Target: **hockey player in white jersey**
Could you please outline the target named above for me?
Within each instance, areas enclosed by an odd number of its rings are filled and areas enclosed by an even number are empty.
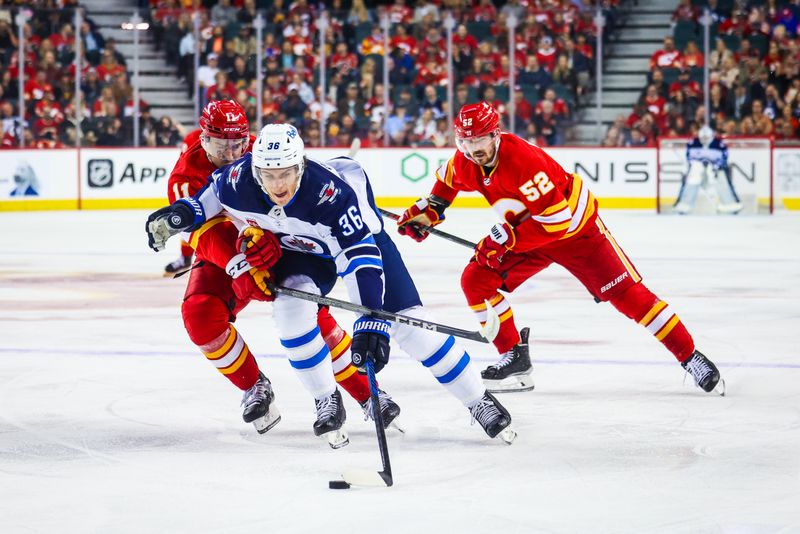
[[[160,251],[170,236],[197,226],[224,210],[229,214],[245,236],[271,231],[279,240],[281,254],[261,255],[257,239],[250,240],[245,259],[252,268],[269,269],[280,285],[317,294],[329,293],[338,276],[342,278],[353,302],[372,308],[428,319],[415,286],[394,243],[385,232],[366,173],[356,161],[342,156],[322,163],[305,157],[303,141],[294,126],[274,123],[263,128],[251,152],[233,164],[215,172],[209,185],[193,197],[182,199],[152,214],[146,225],[151,247]],[[421,362],[448,391],[461,401],[488,435],[511,443],[517,435],[510,427],[511,416],[494,396],[487,392],[466,351],[451,336],[364,316],[354,322],[351,352],[354,363],[362,363],[370,356],[378,373],[388,362],[390,335],[404,351]],[[297,371],[302,383],[317,401],[318,416],[344,422],[345,414],[330,368],[330,356],[316,326],[316,304],[279,294],[274,301],[274,316],[292,367]]]
[[[698,193],[702,189],[712,198],[716,198],[716,208],[719,213],[728,214],[737,214],[743,207],[733,186],[728,165],[728,149],[724,141],[720,138],[715,136],[714,131],[709,126],[703,126],[698,133],[698,136],[687,145],[687,154],[688,170],[684,176],[679,194],[675,206],[676,213],[686,214],[693,210],[696,202]]]

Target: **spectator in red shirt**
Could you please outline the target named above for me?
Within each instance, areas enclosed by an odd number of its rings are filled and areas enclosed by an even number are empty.
[[[217,100],[226,100],[233,99],[235,96],[237,91],[235,86],[228,78],[227,72],[219,71],[215,76],[215,84],[208,88],[206,95],[206,101]]]
[[[664,44],[663,48],[654,52],[650,60],[650,70],[657,68],[680,68],[682,64],[682,55],[675,47],[673,38],[670,36],[664,37]]]
[[[336,46],[336,51],[330,60],[330,64],[333,70],[338,71],[348,77],[352,71],[358,67],[358,59],[356,55],[348,51],[346,42],[339,42]]]
[[[497,18],[497,11],[492,1],[493,0],[479,0],[478,4],[472,7],[470,18],[475,21],[482,22],[495,22]]]
[[[552,38],[548,36],[543,36],[540,40],[539,47],[536,53],[537,58],[541,66],[545,68],[548,72],[552,72],[557,59],[557,50],[553,44]]]
[[[673,12],[672,17],[672,22],[695,22],[698,20],[700,13],[700,9],[692,4],[691,0],[680,0],[679,4]]]
[[[390,40],[390,45],[391,51],[399,47],[405,54],[414,55],[418,54],[417,42],[413,37],[409,35],[404,25],[398,25],[396,28],[396,33]]]
[[[536,104],[535,111],[536,115],[542,113],[547,102],[551,104],[552,113],[559,119],[564,119],[568,118],[570,112],[569,107],[565,101],[557,96],[555,90],[551,88],[547,88],[544,93],[544,98]]]
[[[101,63],[97,68],[98,76],[102,82],[108,83],[112,82],[114,76],[125,72],[125,68],[117,62],[113,52],[105,50],[102,56]]]
[[[688,41],[687,45],[684,51],[682,63],[684,67],[696,67],[700,68],[704,66],[704,56],[694,41]]]
[[[533,116],[533,108],[529,102],[524,98],[524,94],[518,87],[514,92],[515,116],[517,130],[525,129],[527,125],[531,120]]]
[[[641,100],[644,105],[646,111],[653,115],[657,125],[661,128],[666,126],[667,106],[667,101],[659,95],[655,86],[651,84],[647,88]]]
[[[474,36],[469,34],[465,25],[460,23],[457,28],[455,33],[452,39],[453,43],[453,47],[461,47],[462,51],[465,47],[473,54],[478,47],[478,43]]]
[[[394,0],[393,4],[388,9],[388,13],[390,20],[393,24],[410,24],[414,10],[407,6],[405,0]]]

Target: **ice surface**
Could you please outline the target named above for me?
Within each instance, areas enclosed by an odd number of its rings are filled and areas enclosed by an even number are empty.
[[[396,350],[380,381],[402,406],[407,435],[388,433],[396,483],[391,489],[328,490],[328,482],[346,468],[380,469],[374,430],[351,399],[347,401],[351,445],[335,452],[311,433],[314,407],[280,352],[268,304],[256,303],[242,313],[237,324],[275,386],[283,421],[263,437],[240,421],[239,393],[193,348],[182,327],[179,306],[185,281],[161,278],[162,267],[178,253],[173,241],[168,253],[154,254],[146,248],[143,211],[0,213],[0,532],[96,533],[195,532],[495,532],[800,533],[800,266],[800,216],[783,214],[772,217],[659,217],[645,213],[605,212],[604,218],[653,291],[670,303],[694,334],[698,347],[719,365],[728,383],[728,397],[708,396],[692,386],[670,354],[648,334],[606,304],[597,304],[563,269],[550,267],[511,296],[518,324],[532,326],[536,391],[500,397],[511,411],[519,437],[511,447],[487,439],[478,426],[470,426],[467,411],[438,385],[424,368]],[[429,306],[441,322],[477,329],[461,295],[458,278],[470,251],[431,236],[424,244],[396,238]],[[443,229],[477,241],[492,221],[487,211],[451,210]],[[470,342],[468,348],[480,368],[495,358],[489,346]],[[352,315],[335,314],[348,324]]]

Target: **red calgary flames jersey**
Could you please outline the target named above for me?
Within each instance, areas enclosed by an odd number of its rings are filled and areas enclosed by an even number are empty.
[[[555,240],[572,238],[597,217],[597,201],[578,175],[568,173],[553,159],[540,148],[512,134],[502,132],[496,164],[487,174],[486,169],[468,159],[459,151],[436,171],[437,181],[431,193],[451,202],[459,191],[476,191],[482,194],[501,218],[514,228],[516,240],[512,249],[521,252],[539,247]]]

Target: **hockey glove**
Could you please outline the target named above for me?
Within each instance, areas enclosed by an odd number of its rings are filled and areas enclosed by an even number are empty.
[[[389,322],[367,316],[363,316],[354,323],[351,350],[351,357],[353,365],[363,374],[366,368],[366,362],[368,358],[372,360],[376,374],[388,363],[390,350]]]
[[[279,242],[277,238],[272,232],[263,230],[256,227],[246,227],[237,240],[237,250],[244,253],[251,266],[261,269],[270,269],[275,265],[282,255],[282,250]]]
[[[164,249],[167,241],[170,237],[190,228],[196,224],[196,218],[198,214],[202,218],[202,209],[199,204],[193,201],[197,206],[196,209],[187,201],[182,199],[166,207],[160,209],[150,214],[146,223],[146,232],[148,236],[148,244],[150,248],[157,252]],[[195,213],[199,210],[199,214]]]
[[[226,271],[233,279],[232,287],[236,296],[240,301],[247,302],[251,300],[257,300],[269,302],[274,300],[274,296],[268,285],[271,281],[271,275],[269,270],[252,267],[249,263],[244,254],[238,254],[231,259],[226,267]]]
[[[398,221],[398,232],[402,235],[406,235],[419,242],[423,241],[430,234],[429,230],[419,226],[434,227],[445,220],[444,211],[448,204],[441,199],[433,195],[427,198],[422,198],[404,212]]]
[[[516,238],[512,227],[507,223],[496,224],[491,228],[489,236],[482,239],[476,246],[474,258],[478,264],[493,270],[500,270],[504,254],[510,250],[516,242]]]

